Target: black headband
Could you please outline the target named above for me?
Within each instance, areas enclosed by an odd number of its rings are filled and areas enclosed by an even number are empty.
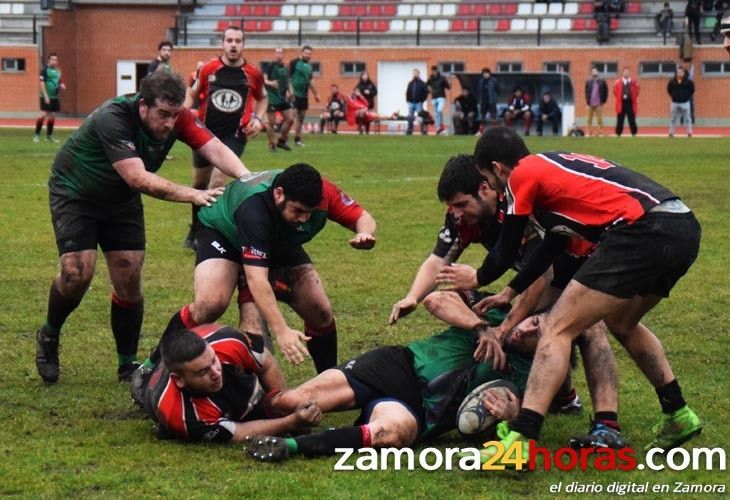
[[[730,30],[730,22],[725,22],[720,24],[720,31],[722,32]]]

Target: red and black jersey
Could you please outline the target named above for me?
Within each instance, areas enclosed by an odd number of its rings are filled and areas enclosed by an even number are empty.
[[[263,369],[264,345],[262,337],[240,332],[232,327],[210,324],[196,327],[192,329],[213,348],[222,365],[223,387],[215,394],[195,394],[185,389],[179,389],[161,361],[155,366],[145,389],[145,409],[158,423],[158,438],[175,438],[193,441],[229,442],[235,431],[235,423],[265,417],[263,406],[264,390],[257,376]]]
[[[525,216],[533,214],[539,223],[548,231],[580,237],[592,242],[597,242],[603,232],[614,224],[621,223],[632,224],[649,210],[664,201],[678,197],[671,191],[645,176],[608,160],[584,154],[561,152],[550,152],[524,157],[511,172],[507,187],[508,215]]]
[[[251,118],[255,102],[265,98],[264,82],[262,74],[258,68],[246,62],[241,66],[233,67],[224,64],[222,58],[218,57],[208,62],[200,69],[198,94],[199,102],[199,117],[211,131],[218,137],[228,136],[245,127]]]

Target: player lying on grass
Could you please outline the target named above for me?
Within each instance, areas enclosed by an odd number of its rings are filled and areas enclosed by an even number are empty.
[[[486,295],[478,290],[480,271],[465,265],[454,264],[469,245],[478,242],[491,252],[500,235],[506,207],[506,200],[490,187],[478,170],[473,156],[457,155],[448,160],[440,177],[437,190],[439,199],[447,204],[448,209],[433,252],[421,265],[406,297],[394,304],[389,320],[391,324],[414,310],[421,301],[430,312],[448,324],[465,329],[473,329],[483,320],[468,308],[474,306]],[[593,402],[594,424],[586,436],[573,438],[570,442],[574,445],[622,447],[623,443],[617,416],[617,384],[615,358],[604,331],[578,342],[586,366],[595,366],[602,376],[588,376],[588,382]],[[489,357],[502,358],[501,340],[508,331],[536,310],[543,310],[553,303],[559,292],[568,282],[593,247],[574,239],[570,247],[559,255],[552,269],[525,291],[497,330],[490,330],[480,335],[480,344]],[[580,412],[583,404],[573,390],[570,369],[560,392],[564,398],[555,398],[550,410],[554,413]],[[513,267],[520,268],[524,260],[540,240],[537,231],[528,226],[523,235],[519,256],[515,260]],[[451,285],[466,287],[458,292],[452,291],[434,291],[439,279]]]
[[[437,335],[402,346],[380,347],[365,353],[333,369],[327,370],[308,382],[270,398],[273,414],[288,414],[305,402],[315,401],[322,412],[362,409],[361,413],[354,426],[327,430],[319,433],[291,438],[255,437],[247,441],[248,453],[260,461],[277,461],[298,453],[308,456],[332,455],[335,448],[390,447],[407,447],[455,428],[457,410],[464,397],[476,387],[488,381],[502,379],[512,382],[522,393],[542,320],[536,316],[526,320],[513,329],[505,340],[506,366],[505,371],[497,369],[495,360],[487,360],[475,353],[480,331],[486,327],[486,322],[474,331],[450,327]],[[485,407],[500,418],[509,419],[518,412],[518,397],[508,399],[496,398],[486,400]],[[494,325],[503,319],[504,314],[491,310],[490,320]],[[596,331],[590,330],[583,335],[593,335]]]
[[[240,442],[249,434],[277,434],[295,432],[307,427],[317,425],[321,419],[321,412],[315,402],[305,401],[296,405],[285,417],[271,418],[267,406],[267,394],[277,394],[285,387],[284,378],[279,366],[265,345],[263,336],[243,333],[231,327],[209,324],[163,336],[160,345],[161,359],[151,370],[139,369],[134,373],[131,384],[132,398],[157,422],[157,438],[175,438],[192,441],[215,442]]]

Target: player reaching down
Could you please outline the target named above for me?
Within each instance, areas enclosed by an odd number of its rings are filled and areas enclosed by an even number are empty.
[[[265,171],[244,177],[229,184],[219,203],[200,212],[200,218],[203,228],[200,232],[194,277],[194,301],[173,316],[166,331],[172,331],[214,321],[223,314],[237,285],[240,289],[241,330],[263,334],[263,326],[258,318],[263,317],[288,361],[299,364],[310,353],[318,373],[337,364],[337,341],[335,320],[320,278],[302,245],[317,235],[329,218],[357,233],[348,243],[355,249],[371,249],[375,243],[376,221],[353,200],[308,164],[296,164],[284,170]],[[288,302],[305,323],[304,333],[289,327],[276,303],[277,295]],[[242,265],[244,278],[238,283]]]

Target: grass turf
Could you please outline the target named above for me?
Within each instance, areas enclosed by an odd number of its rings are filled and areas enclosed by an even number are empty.
[[[563,493],[570,482],[601,485],[604,492],[613,481],[657,484],[683,482],[728,484],[726,472],[597,472],[539,472],[516,478],[507,474],[435,471],[333,472],[334,459],[295,459],[281,465],[256,464],[236,446],[202,446],[155,440],[151,423],[132,407],[126,386],[115,382],[116,355],[109,324],[110,284],[101,258],[90,291],[64,327],[61,352],[62,374],[57,386],[43,386],[34,367],[34,333],[45,317],[48,288],[58,265],[48,209],[46,182],[57,144],[32,144],[29,130],[1,130],[0,135],[1,166],[0,201],[3,265],[0,274],[0,357],[3,361],[0,397],[0,494],[56,497],[111,496],[331,497],[336,498],[420,497],[424,498],[550,496],[549,487],[562,481]],[[436,200],[435,185],[444,162],[452,154],[473,151],[474,137],[306,136],[307,148],[270,154],[261,139],[250,142],[244,158],[250,169],[280,168],[299,161],[309,162],[364,205],[378,220],[378,244],[372,252],[353,251],[346,243],[350,233],[332,223],[307,247],[323,279],[338,319],[341,361],[378,345],[402,344],[438,331],[442,326],[420,309],[394,327],[385,326],[391,305],[405,294],[419,265],[433,247],[445,208]],[[729,295],[726,274],[730,238],[727,139],[565,139],[531,138],[527,144],[534,150],[567,149],[608,157],[645,173],[674,190],[694,209],[704,228],[701,257],[671,295],[645,318],[664,344],[686,397],[706,423],[704,433],[688,446],[722,446],[730,430],[727,399],[730,349],[725,320]],[[193,254],[181,247],[191,211],[185,205],[161,202],[147,197],[145,201],[148,248],[144,273],[146,307],[141,353],[151,349],[172,313],[191,298]],[[650,428],[660,412],[654,391],[624,352],[616,348],[620,372],[620,418],[626,436],[638,451],[651,439]],[[563,446],[570,434],[588,429],[589,397],[579,369],[576,384],[588,407],[585,417],[550,417],[546,423],[541,444],[552,449]],[[160,174],[183,184],[190,179],[190,151],[178,144]],[[300,383],[315,373],[310,361],[297,368],[281,363],[290,384]],[[435,447],[468,445],[453,432],[436,440]],[[355,413],[328,415],[324,425],[349,425]],[[482,248],[470,248],[461,261],[477,265],[483,256]],[[236,313],[231,308],[221,321],[235,325]],[[292,325],[302,324],[286,311]]]

